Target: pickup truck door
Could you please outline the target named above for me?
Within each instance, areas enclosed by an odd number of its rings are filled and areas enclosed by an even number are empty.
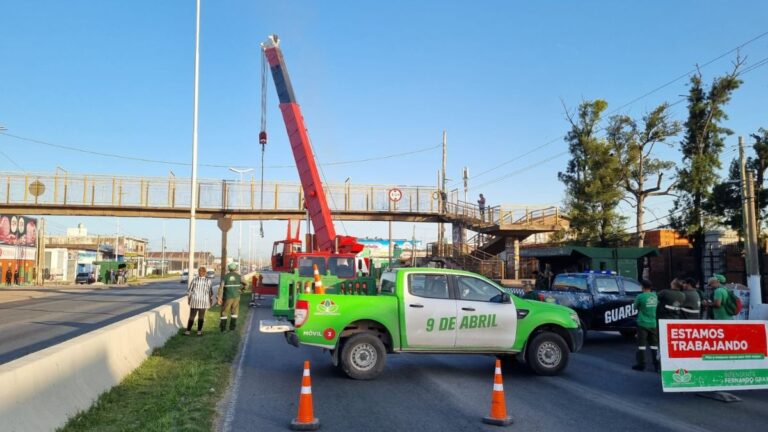
[[[402,348],[412,350],[426,350],[453,349],[456,336],[456,319],[457,315],[456,300],[452,295],[449,285],[447,274],[423,272],[425,273],[409,273],[405,279],[405,285],[403,289],[403,312],[404,322],[401,326],[404,330],[405,339]]]
[[[592,288],[594,295],[594,320],[591,327],[598,330],[603,329],[609,330],[626,327],[631,323],[632,328],[635,324],[634,317],[637,313],[633,305],[633,298],[626,297],[621,293],[618,278],[614,276],[595,275]]]
[[[544,301],[558,304],[572,308],[579,314],[580,319],[584,321],[588,328],[592,328],[594,300],[593,296],[589,289],[589,275],[583,274],[566,274],[562,275],[558,275],[553,282],[551,289],[541,292]]]
[[[456,323],[456,349],[489,348],[493,349],[508,350],[514,345],[516,334],[517,315],[514,303],[501,303],[502,292],[498,287],[480,278],[462,275],[454,277],[457,294],[458,317]]]

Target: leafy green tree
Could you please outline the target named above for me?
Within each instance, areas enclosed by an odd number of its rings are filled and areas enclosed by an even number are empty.
[[[572,127],[564,139],[568,142],[571,157],[565,172],[559,172],[558,177],[566,186],[565,206],[569,217],[571,234],[575,241],[591,245],[608,246],[616,243],[622,236],[624,218],[618,213],[617,208],[623,194],[620,184],[619,160],[615,155],[611,146],[605,139],[598,137],[597,130],[602,114],[607,109],[607,101],[599,100],[581,102],[576,114],[566,111],[566,117]]]
[[[646,199],[653,196],[669,195],[671,185],[662,190],[662,181],[665,173],[675,166],[673,162],[659,159],[653,156],[653,149],[656,144],[672,145],[667,141],[682,130],[679,122],[671,120],[669,112],[669,105],[665,103],[643,116],[641,125],[627,115],[612,116],[606,129],[607,139],[619,161],[620,183],[626,194],[629,202],[636,209],[636,237],[637,245],[642,247],[644,243],[644,232],[643,228]]]
[[[715,78],[708,90],[703,87],[701,72],[698,72],[691,77],[688,98],[688,117],[684,126],[685,134],[680,146],[683,158],[677,170],[676,190],[678,194],[670,213],[670,219],[672,226],[692,241],[694,250],[695,263],[700,280],[704,277],[701,268],[706,222],[703,205],[711,195],[713,187],[718,180],[717,170],[721,167],[720,156],[723,149],[725,136],[733,134],[730,130],[719,125],[728,118],[723,108],[730,100],[732,93],[743,83],[738,77],[738,70],[742,62],[738,58],[730,74]]]
[[[730,166],[728,179],[715,185],[711,197],[704,203],[704,210],[715,216],[719,222],[743,234],[743,208],[740,173],[738,159],[733,159]],[[768,192],[763,185],[768,164],[768,130],[760,128],[757,133],[750,135],[755,141],[752,147],[755,153],[755,157],[749,157],[746,161],[746,168],[756,173],[755,192],[757,199],[757,205],[758,227],[763,225],[759,222],[765,220],[766,212],[768,205]]]

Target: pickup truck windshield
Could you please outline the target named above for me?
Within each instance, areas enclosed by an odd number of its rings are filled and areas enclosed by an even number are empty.
[[[354,258],[350,257],[330,257],[329,260],[329,269],[331,274],[339,277],[340,278],[353,278],[355,275],[355,267]]]
[[[319,273],[323,276],[326,272],[325,257],[304,257],[300,257],[298,269],[299,269],[299,275],[305,277],[309,277],[313,276],[313,264],[317,265]]]
[[[553,282],[552,287],[553,290],[570,291],[587,291],[587,279],[586,275],[558,275]]]
[[[618,282],[615,278],[609,277],[595,277],[595,285],[598,292],[603,293],[619,293],[619,289]]]

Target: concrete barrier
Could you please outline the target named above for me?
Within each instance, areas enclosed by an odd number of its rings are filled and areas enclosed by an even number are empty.
[[[65,424],[68,419],[81,411],[88,409],[100,395],[115,385],[136,368],[151,354],[154,348],[161,346],[185,324],[189,311],[186,301],[186,296],[152,310],[124,320],[26,356],[0,366],[0,428],[4,431],[42,431],[53,430]]]

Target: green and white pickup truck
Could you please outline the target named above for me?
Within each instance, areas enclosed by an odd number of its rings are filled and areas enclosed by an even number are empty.
[[[465,271],[427,268],[402,268],[383,272],[374,296],[355,293],[297,294],[294,323],[284,320],[263,320],[260,326],[262,332],[286,332],[287,341],[296,346],[300,343],[330,350],[333,362],[353,379],[374,379],[384,370],[387,353],[481,353],[502,356],[517,356],[539,375],[555,375],[567,366],[570,352],[578,351],[584,341],[576,312],[564,306],[522,299],[510,294],[493,282],[479,275]]]

